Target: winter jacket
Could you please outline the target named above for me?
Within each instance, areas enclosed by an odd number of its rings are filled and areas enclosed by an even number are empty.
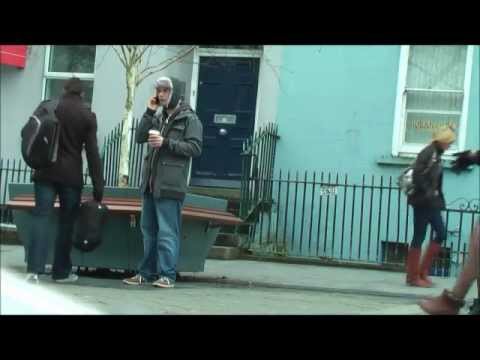
[[[141,193],[152,192],[155,198],[167,198],[184,200],[187,189],[187,185],[190,159],[201,155],[202,148],[203,126],[194,111],[187,105],[181,105],[178,112],[169,117],[165,110],[157,115],[154,110],[147,109],[142,118],[136,132],[136,141],[141,144],[148,141],[148,132],[152,129],[159,130],[165,139],[163,145],[157,149],[149,147],[148,152],[144,159],[140,189]]]
[[[85,146],[86,154],[90,175],[94,189],[102,197],[104,186],[103,171],[97,143],[97,124],[96,115],[87,108],[80,95],[69,93],[62,96],[56,109],[56,113],[61,129],[59,140],[58,157],[56,162],[52,167],[34,171],[32,177],[32,181],[41,181],[54,182],[69,186],[83,188],[83,170],[82,151]]]
[[[443,150],[438,147],[435,142],[433,142],[425,147],[417,156],[414,166],[413,175],[414,193],[408,197],[408,203],[413,206],[417,207],[437,209],[445,209],[445,201],[442,188],[443,182],[443,172],[441,155],[443,154]]]

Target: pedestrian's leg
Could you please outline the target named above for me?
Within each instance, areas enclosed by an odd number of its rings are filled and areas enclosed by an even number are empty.
[[[31,227],[31,233],[26,245],[27,271],[29,273],[41,274],[45,272],[45,265],[47,260],[48,250],[48,218],[52,211],[56,195],[56,191],[52,184],[42,183],[34,182],[35,206],[32,212],[33,217]]]
[[[420,306],[424,311],[430,314],[437,315],[441,314],[450,315],[458,314],[459,310],[464,304],[464,299],[474,280],[478,278],[478,267],[479,255],[478,257],[480,238],[480,223],[477,224],[470,237],[469,252],[466,263],[455,284],[452,291],[444,290],[440,296],[430,299],[421,301]]]
[[[428,277],[433,261],[437,257],[441,250],[441,245],[446,239],[446,230],[441,214],[441,210],[432,210],[429,217],[429,221],[435,233],[435,237],[433,241],[430,242],[425,253],[421,262],[420,269],[420,278],[426,282],[431,286],[433,285],[432,281]]]
[[[478,279],[479,271],[478,273],[479,261],[479,255],[480,229],[480,223],[477,223],[471,235],[470,239],[469,250],[467,258],[466,263],[455,284],[452,290],[452,292],[457,298],[464,299],[475,279]]]
[[[176,279],[176,268],[178,259],[180,244],[180,234],[182,201],[171,199],[159,199],[156,203],[159,227],[158,240],[158,249],[157,268],[161,277],[165,277],[168,278],[167,284],[159,280],[160,285],[165,284],[161,287],[172,287],[168,285],[173,285]]]
[[[153,281],[158,274],[156,269],[157,257],[157,245],[158,225],[155,204],[152,194],[145,194],[142,201],[141,225],[141,229],[143,237],[144,254],[138,266],[138,273],[148,281]]]
[[[428,209],[413,207],[413,213],[414,231],[413,238],[411,244],[411,248],[421,249],[424,240],[427,232],[428,220],[429,219],[428,214]]]
[[[428,286],[428,284],[420,278],[419,271],[419,265],[421,254],[421,247],[426,234],[428,222],[428,210],[423,208],[413,207],[414,217],[414,233],[412,242],[407,255],[407,259],[406,270],[407,270],[406,283],[412,286],[422,286],[420,287]]]
[[[478,298],[474,299],[473,304],[470,309],[469,314],[472,315],[480,315],[480,279],[478,276],[476,281],[477,283],[477,297]],[[480,260],[480,255],[479,258]]]
[[[69,277],[72,269],[71,255],[73,231],[75,219],[78,213],[81,197],[81,189],[76,187],[70,187],[58,184],[57,187],[60,201],[59,222],[59,226],[58,235],[55,244],[54,264],[52,270],[52,278],[55,280],[61,280]]]

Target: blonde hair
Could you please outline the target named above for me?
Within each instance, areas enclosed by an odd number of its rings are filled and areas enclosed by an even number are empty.
[[[451,126],[445,125],[438,128],[438,129],[433,132],[433,141],[437,141],[443,143],[452,143],[456,140],[456,136],[454,130],[455,129]]]

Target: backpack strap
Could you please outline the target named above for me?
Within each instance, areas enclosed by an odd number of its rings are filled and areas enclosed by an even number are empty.
[[[54,119],[58,124],[59,122],[59,121],[56,115],[56,110],[59,104],[59,99],[54,99],[56,100],[51,100],[45,103],[44,106],[49,113],[51,113]]]
[[[60,132],[61,124],[57,116],[56,115],[56,110],[59,104],[59,99],[55,99],[50,101],[45,104],[45,106],[47,110],[51,115],[53,119],[57,124],[56,131],[54,137],[54,147],[52,161],[55,162],[57,161],[59,144]]]

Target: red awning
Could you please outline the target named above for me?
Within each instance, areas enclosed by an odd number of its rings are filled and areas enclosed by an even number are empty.
[[[26,59],[27,45],[0,45],[0,64],[8,65],[20,68],[25,68]]]

